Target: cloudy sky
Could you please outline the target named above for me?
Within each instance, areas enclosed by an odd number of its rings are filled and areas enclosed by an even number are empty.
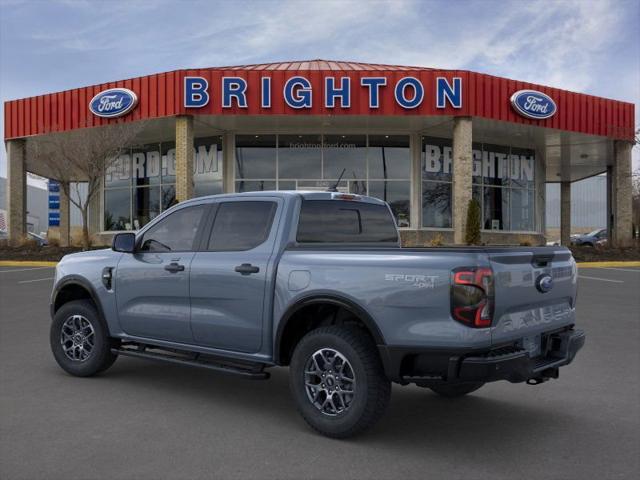
[[[113,80],[177,69],[317,58],[468,69],[636,103],[636,124],[640,122],[640,0],[492,1],[387,0],[343,1],[298,0],[280,1],[115,0],[109,1],[73,0],[0,0],[0,96],[2,101]],[[6,163],[2,149],[0,175],[6,176]]]

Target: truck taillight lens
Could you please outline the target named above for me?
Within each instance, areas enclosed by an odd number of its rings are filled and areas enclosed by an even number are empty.
[[[451,298],[451,314],[454,319],[468,326],[476,328],[483,328],[491,326],[493,318],[494,306],[494,283],[492,269],[485,267],[464,267],[453,270],[452,275]]]

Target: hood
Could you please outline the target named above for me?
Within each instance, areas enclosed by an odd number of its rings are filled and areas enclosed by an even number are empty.
[[[120,253],[116,252],[109,248],[104,249],[83,251],[70,254],[64,256],[59,263],[61,264],[64,263],[66,264],[78,262],[95,261],[106,260],[111,259],[120,255]]]

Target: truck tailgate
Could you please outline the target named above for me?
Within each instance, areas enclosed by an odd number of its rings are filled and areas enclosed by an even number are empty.
[[[523,247],[518,249],[488,249],[487,253],[494,273],[495,291],[495,308],[492,329],[492,344],[496,346],[517,340],[529,351],[531,356],[539,355],[540,335],[575,323],[575,302],[577,290],[577,275],[576,266],[569,250],[556,247],[529,248]]]

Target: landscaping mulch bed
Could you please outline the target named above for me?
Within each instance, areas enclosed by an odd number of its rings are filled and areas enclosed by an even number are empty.
[[[40,247],[36,245],[26,245],[13,247],[5,245],[0,245],[0,260],[23,261],[59,261],[65,255],[77,252],[82,251],[82,247],[70,247],[48,246]]]
[[[627,248],[588,247],[586,246],[574,246],[570,248],[576,261],[579,262],[590,262],[613,261],[640,261],[640,246],[636,246]]]

